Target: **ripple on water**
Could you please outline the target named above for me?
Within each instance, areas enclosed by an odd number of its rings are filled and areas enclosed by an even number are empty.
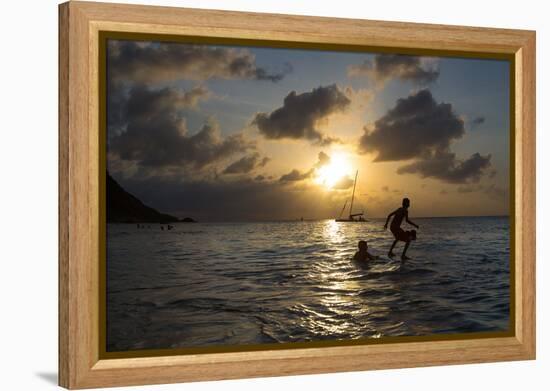
[[[107,332],[108,350],[293,342],[394,336],[505,330],[509,320],[509,226],[507,218],[441,218],[421,220],[418,240],[412,244],[408,254],[414,258],[404,264],[384,258],[368,265],[351,262],[358,240],[366,239],[373,254],[385,254],[391,241],[390,233],[379,230],[383,222],[375,219],[366,224],[339,224],[332,221],[304,222],[210,224],[175,224],[175,230],[162,233],[156,230],[138,230],[132,225],[112,224],[108,228],[107,265]]]

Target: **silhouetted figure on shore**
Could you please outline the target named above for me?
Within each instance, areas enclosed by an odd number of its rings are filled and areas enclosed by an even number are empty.
[[[160,227],[162,231],[164,230],[164,226],[161,225]]]
[[[402,241],[406,243],[401,257],[402,261],[409,259],[406,255],[406,252],[412,240],[416,240],[416,230],[405,231],[400,227],[404,219],[409,224],[417,228],[418,229],[420,227],[408,219],[408,209],[410,205],[410,201],[408,198],[404,198],[402,202],[402,207],[397,209],[388,215],[383,229],[387,229],[388,223],[391,217],[394,216],[390,226],[390,229],[395,239],[388,253],[389,258],[394,256],[393,250],[398,241]]]
[[[362,240],[361,239],[358,243],[358,250],[355,254],[353,258],[354,261],[360,262],[364,262],[377,259],[380,257],[372,255],[368,251],[368,245],[366,241]]]
[[[174,227],[172,225],[168,224],[167,227],[168,230],[172,230]]]

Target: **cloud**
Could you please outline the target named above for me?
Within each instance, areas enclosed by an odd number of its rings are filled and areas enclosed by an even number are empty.
[[[290,64],[286,64],[281,72],[272,73],[256,64],[255,56],[246,49],[227,48],[208,45],[198,45],[179,43],[151,43],[117,40],[110,40],[108,46],[108,75],[114,80],[124,80],[150,84],[183,79],[192,80],[205,80],[214,78],[225,79],[245,79],[266,80],[274,82],[280,81],[285,75],[292,71]]]
[[[477,117],[472,120],[472,123],[477,125],[481,124],[485,122],[485,118],[480,116],[481,117]]]
[[[135,161],[141,166],[158,167],[186,165],[201,168],[215,162],[219,162],[236,154],[245,152],[255,148],[255,144],[247,139],[240,133],[233,134],[225,137],[221,136],[218,124],[213,119],[207,122],[196,132],[192,134],[188,131],[186,121],[180,111],[183,108],[195,105],[197,101],[205,92],[201,89],[196,89],[189,92],[182,92],[173,88],[165,88],[156,90],[143,86],[136,86],[130,90],[125,111],[125,130],[111,138],[108,145],[109,152],[117,155],[120,159]]]
[[[126,106],[128,97],[124,87],[123,83],[107,78],[107,85],[106,101],[107,109],[107,132],[108,138],[119,134],[124,131],[124,128],[126,124]]]
[[[494,184],[488,185],[478,185],[460,186],[457,188],[457,192],[462,194],[466,194],[470,193],[479,192],[483,193],[492,199],[498,200],[502,200],[506,198],[507,194],[507,190],[504,188]]]
[[[348,76],[353,77],[357,77],[366,76],[372,79],[379,85],[384,85],[388,80],[395,79],[400,79],[406,81],[410,81],[420,85],[425,85],[434,82],[439,76],[439,70],[432,64],[424,58],[416,56],[401,55],[395,54],[380,54],[375,56],[373,60],[366,60],[362,63],[358,65],[352,65],[348,67]]]
[[[432,177],[448,183],[455,183],[457,184],[471,182],[478,183],[485,170],[491,166],[491,155],[483,156],[476,152],[470,157],[464,160],[457,159],[456,155],[451,152],[441,151],[437,151],[427,155],[420,159],[410,164],[398,168],[397,174],[412,174],[417,173],[423,178]]]
[[[259,167],[263,167],[271,160],[268,157],[260,158],[260,154],[258,152],[245,156],[238,160],[232,163],[224,169],[223,174],[242,174],[249,173],[255,169]]]
[[[398,99],[395,106],[374,123],[373,129],[365,128],[364,132],[359,141],[359,151],[363,153],[376,152],[375,162],[391,161],[414,160],[413,162],[398,168],[397,174],[418,174],[424,178],[432,177],[450,183],[457,183],[478,182],[487,169],[491,168],[491,155],[484,156],[476,152],[467,159],[459,159],[450,149],[451,142],[463,137],[465,133],[463,120],[455,114],[450,103],[437,103],[428,89],[423,89],[404,98]]]
[[[168,87],[157,89],[153,89],[143,84],[135,84],[130,87],[125,87],[123,83],[117,82],[111,82],[108,87],[107,100],[107,118],[108,134],[110,138],[119,135],[125,131],[128,121],[135,118],[140,117],[144,118],[157,112],[169,110],[175,111],[186,109],[195,109],[201,100],[207,100],[213,94],[204,86],[196,86],[189,90],[185,90],[178,88]]]
[[[484,123],[485,121],[485,117],[481,116],[477,116],[479,117],[475,117],[471,122],[471,128],[475,128]]]
[[[299,181],[310,178],[315,170],[312,169],[306,172],[302,172],[296,169],[293,169],[288,173],[281,176],[279,180],[281,182],[292,182]]]
[[[451,104],[445,103],[437,103],[428,89],[423,89],[405,98],[398,99],[396,105],[383,116],[375,122],[372,130],[365,128],[364,133],[359,141],[359,150],[364,153],[373,152],[378,153],[374,161],[394,161],[411,159],[422,155],[435,149],[440,150],[447,150],[452,140],[461,138],[464,134],[464,121],[453,112]]]
[[[224,221],[283,220],[305,218],[327,218],[333,216],[344,202],[346,195],[341,192],[319,192],[316,186],[303,186],[299,190],[294,189],[290,190],[286,183],[271,181],[267,178],[257,180],[245,177],[237,177],[229,179],[222,177],[215,179],[199,177],[193,180],[185,179],[178,175],[169,178],[156,176],[144,177],[123,177],[119,175],[114,178],[128,191],[147,204],[163,212],[180,217],[192,217],[200,221]]]
[[[330,156],[325,153],[326,152],[321,151],[318,155],[318,160],[314,167],[317,168],[319,168],[329,163],[330,163]]]
[[[332,189],[340,190],[344,190],[348,189],[352,187],[354,183],[353,179],[347,176],[341,178],[333,185]]]
[[[382,186],[381,189],[381,191],[388,193],[388,192],[397,193],[401,193],[402,191],[398,189],[391,189],[387,186]]]
[[[478,187],[472,186],[460,186],[457,188],[457,192],[463,194],[471,193],[479,190],[479,185]]]
[[[187,92],[183,90],[170,87],[166,87],[158,90],[152,89],[144,85],[136,85],[130,90],[126,106],[126,115],[131,118],[146,117],[153,115],[159,112],[168,110],[172,111],[196,107],[199,100],[206,99],[210,94],[206,88],[201,86],[197,86]]]
[[[313,177],[316,171],[322,167],[330,163],[331,159],[325,152],[321,151],[318,155],[318,159],[316,163],[307,171],[303,172],[297,169],[293,169],[288,173],[281,176],[279,180],[281,182],[295,182],[304,180]]]
[[[334,84],[327,86],[320,86],[309,92],[298,94],[294,91],[290,92],[284,99],[283,106],[269,113],[259,113],[254,117],[252,124],[257,126],[261,134],[268,139],[303,139],[317,142],[322,145],[336,141],[336,140],[325,136],[318,128],[321,121],[326,120],[331,114],[344,111],[350,104],[351,100]]]
[[[164,122],[160,121],[140,123],[133,122],[129,125],[128,131],[112,141],[112,150],[118,153],[122,159],[139,161],[141,165],[153,166],[190,165],[201,168],[211,163],[220,161],[226,158],[253,148],[254,144],[250,141],[246,140],[242,134],[234,134],[223,138],[220,134],[218,124],[212,120],[204,124],[198,132],[189,135],[184,120],[180,118],[172,122],[168,119]]]

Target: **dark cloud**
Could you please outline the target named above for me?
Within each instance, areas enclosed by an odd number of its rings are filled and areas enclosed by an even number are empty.
[[[160,112],[172,111],[172,112],[186,108],[195,108],[200,99],[205,99],[209,96],[209,92],[205,87],[199,86],[195,87],[189,91],[168,87],[156,90],[143,85],[136,85],[130,89],[126,105],[126,117],[130,119],[145,118]]]
[[[128,97],[124,87],[123,83],[107,78],[107,91],[106,95],[107,117],[107,132],[108,138],[119,134],[123,131],[126,124],[126,105]]]
[[[321,144],[326,144],[336,141],[336,139],[326,138],[318,128],[319,122],[326,119],[331,114],[345,110],[351,103],[350,99],[335,85],[329,86],[321,86],[309,92],[298,94],[294,91],[290,92],[284,99],[283,106],[269,113],[258,113],[253,120],[252,124],[257,126],[261,134],[268,139],[304,139],[314,141]]]
[[[306,172],[301,172],[300,170],[294,169],[288,173],[281,176],[279,180],[281,182],[292,182],[301,181],[312,177],[318,169],[328,164],[331,160],[330,156],[325,153],[326,152],[321,151],[318,155],[318,159],[316,163]],[[342,186],[345,186],[344,183],[343,181]]]
[[[379,54],[374,57],[374,60],[365,60],[362,64],[356,65],[351,65],[348,69],[348,76],[367,76],[379,83],[384,83],[388,80],[393,79],[399,79],[413,82],[421,85],[425,85],[434,82],[439,76],[439,70],[434,67],[428,67],[422,64],[421,57],[404,55],[390,54]]]
[[[364,135],[360,138],[359,147],[361,152],[377,152],[376,161],[394,161],[412,159],[435,149],[444,150],[448,148],[452,140],[461,138],[464,134],[464,122],[453,112],[451,104],[443,103],[437,103],[429,90],[425,89],[404,98],[398,99],[395,107],[391,109],[382,117],[376,121],[372,130],[365,129]]]
[[[469,125],[470,129],[474,130],[478,128],[480,126],[485,123],[486,119],[482,116],[478,116],[469,121]]]
[[[478,182],[486,169],[491,166],[491,155],[483,156],[478,153],[473,154],[470,158],[463,160],[458,159],[454,153],[436,151],[410,164],[398,168],[397,172],[400,174],[409,174],[418,173],[422,178],[432,177],[448,183],[457,183]]]
[[[110,77],[116,80],[125,80],[143,83],[155,83],[181,79],[196,80],[204,80],[213,78],[230,79],[248,79],[265,80],[276,82],[280,80],[293,69],[288,63],[280,73],[272,73],[256,64],[255,56],[245,49],[241,49],[179,43],[150,43],[131,41],[123,41],[111,40],[108,47],[108,68]]]
[[[284,182],[291,182],[300,181],[311,177],[314,171],[313,169],[310,170],[306,172],[302,172],[296,169],[292,169],[289,173],[285,174],[280,177],[279,181]]]
[[[118,135],[124,131],[128,121],[140,117],[144,118],[157,112],[162,111],[170,110],[174,111],[186,109],[195,109],[199,101],[208,99],[212,93],[204,86],[196,86],[189,90],[185,90],[176,88],[167,88],[153,89],[143,84],[135,84],[130,87],[125,87],[124,83],[116,82],[112,82],[108,84],[107,101],[107,118],[108,134],[110,138]]]
[[[478,117],[477,117],[472,120],[472,124],[475,126],[483,124],[485,121],[485,117],[481,116],[480,116]]]
[[[227,166],[223,172],[225,174],[242,174],[249,173],[255,169],[261,167],[263,167],[271,160],[267,157],[261,158],[258,152],[245,156]]]
[[[422,178],[432,177],[450,183],[457,183],[478,182],[480,178],[491,165],[491,155],[483,156],[477,152],[465,160],[457,158],[456,154],[450,151],[450,146],[452,141],[462,138],[465,132],[463,120],[454,113],[451,104],[445,103],[437,103],[429,90],[425,89],[404,98],[399,99],[394,108],[390,109],[383,117],[376,121],[372,130],[366,129],[359,142],[359,150],[364,153],[373,151],[377,154],[374,161],[398,161],[415,159],[412,163],[400,167],[397,172],[401,174],[419,174]]]
[[[179,177],[163,178],[156,176],[144,178],[127,178],[116,176],[115,179],[128,191],[133,194],[145,203],[162,211],[180,217],[192,217],[200,221],[229,221],[298,219],[302,216],[309,218],[325,218],[334,214],[344,201],[345,195],[335,194],[341,192],[320,193],[316,187],[304,187],[299,191],[289,191],[287,184],[276,181],[269,181],[267,177],[260,181],[244,177],[228,180],[221,178],[217,180],[205,179],[183,180]]]
[[[342,142],[341,138],[327,136],[323,136],[319,141],[315,142],[315,146],[316,145],[323,147],[329,146],[333,144],[343,143]]]
[[[330,156],[325,153],[326,152],[321,151],[318,155],[318,160],[314,167],[317,168],[319,168],[329,163],[330,163]]]
[[[180,112],[183,107],[192,106],[203,93],[202,89],[184,93],[172,88],[166,88],[155,90],[142,86],[136,86],[130,90],[125,112],[125,131],[111,138],[108,146],[109,152],[116,154],[120,159],[136,161],[141,165],[155,167],[188,165],[200,168],[254,148],[254,144],[239,133],[225,137],[221,136],[217,123],[212,120],[204,124],[200,130],[192,134],[188,131],[185,119]]]

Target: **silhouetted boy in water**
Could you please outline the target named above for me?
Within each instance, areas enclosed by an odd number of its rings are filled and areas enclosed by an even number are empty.
[[[404,198],[402,202],[402,207],[389,214],[383,229],[387,229],[388,223],[391,217],[394,216],[390,226],[390,229],[395,238],[387,256],[394,257],[393,250],[398,241],[402,241],[406,243],[401,257],[402,260],[407,260],[406,252],[412,240],[416,240],[416,230],[405,231],[400,227],[404,218],[408,224],[412,225],[418,229],[420,227],[408,219],[408,209],[410,205],[410,201],[408,198]]]
[[[359,251],[355,253],[354,258],[353,256],[354,261],[360,262],[364,262],[370,260],[374,260],[378,259],[378,256],[371,255],[368,251],[368,246],[366,241],[362,240],[361,239],[358,243],[358,245]]]

